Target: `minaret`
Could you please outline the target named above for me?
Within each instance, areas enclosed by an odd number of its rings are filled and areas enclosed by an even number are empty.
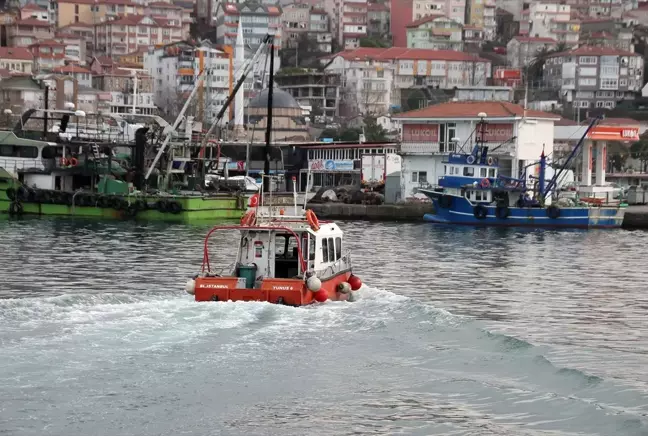
[[[244,126],[244,89],[242,86],[235,96],[234,107],[235,111],[234,120],[234,133],[235,137],[241,137],[245,135]],[[244,44],[242,26],[240,18],[239,19],[237,33],[236,44],[234,52],[234,72],[238,71],[238,75],[233,78],[238,81],[242,72],[242,66],[244,63]]]

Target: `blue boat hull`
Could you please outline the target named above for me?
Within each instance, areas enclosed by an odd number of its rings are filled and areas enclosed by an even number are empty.
[[[582,228],[618,228],[622,225],[625,212],[625,207],[570,207],[560,208],[559,216],[554,218],[550,217],[546,208],[532,207],[527,208],[509,207],[507,218],[499,218],[496,214],[497,206],[483,205],[486,210],[485,218],[476,218],[474,206],[463,197],[452,196],[452,205],[448,208],[441,207],[437,196],[431,196],[434,204],[435,214],[424,214],[424,220],[429,222],[451,224],[476,225],[518,227]]]

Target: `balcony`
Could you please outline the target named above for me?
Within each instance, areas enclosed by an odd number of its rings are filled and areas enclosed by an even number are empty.
[[[426,142],[419,143],[408,142],[400,144],[400,154],[417,155],[426,155],[447,154],[452,152],[456,152],[456,145],[452,143]],[[490,149],[489,154],[497,156],[515,156],[515,144],[506,144],[502,145],[496,144],[488,144]]]

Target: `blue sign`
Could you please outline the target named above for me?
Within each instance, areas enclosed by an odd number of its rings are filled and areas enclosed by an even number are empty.
[[[331,143],[333,142],[333,138],[321,138],[321,142],[326,143]]]
[[[309,161],[309,167],[311,170],[322,171],[320,170],[331,171],[352,171],[354,168],[354,160],[337,160],[317,159]]]

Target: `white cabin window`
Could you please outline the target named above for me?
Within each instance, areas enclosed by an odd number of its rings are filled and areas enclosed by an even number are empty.
[[[309,252],[308,250],[309,256],[309,260],[314,261],[315,259],[315,238],[311,236],[309,242]]]
[[[335,257],[335,248],[334,239],[332,238],[328,238],[328,254],[329,262],[333,262],[336,260]]]
[[[342,241],[340,237],[338,237],[335,239],[336,259],[336,260],[340,259],[342,256]]]
[[[329,261],[328,256],[328,244],[327,239],[322,239],[322,260],[323,262],[327,262]]]
[[[496,169],[494,168],[490,168],[488,172],[489,172],[489,177],[492,178],[496,177]]]
[[[474,168],[472,167],[464,167],[463,170],[463,175],[469,177],[473,177],[474,175]]]
[[[444,175],[448,174],[447,165],[444,165]]]
[[[486,177],[487,175],[487,168],[480,168],[480,177]]]

